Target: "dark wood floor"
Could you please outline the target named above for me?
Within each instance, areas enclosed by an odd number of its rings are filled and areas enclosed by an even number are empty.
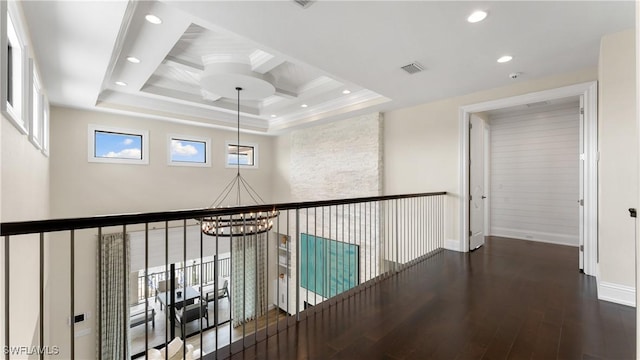
[[[569,359],[635,359],[635,309],[597,300],[595,279],[578,273],[576,248],[501,238],[489,238],[486,245],[470,254],[443,251],[390,278],[329,307],[317,309],[304,320],[272,337],[233,355],[232,359]]]

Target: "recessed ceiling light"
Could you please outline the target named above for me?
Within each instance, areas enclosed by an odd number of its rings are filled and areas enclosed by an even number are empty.
[[[498,63],[505,63],[510,61],[514,58],[513,57],[509,55],[504,55],[506,56],[503,56],[498,59],[497,60]]]
[[[272,118],[276,118],[278,116],[274,114],[273,114],[269,116]]]
[[[137,58],[132,56],[128,56],[130,57],[127,57],[127,61],[131,62],[132,63],[136,63],[134,64],[140,63],[140,60]]]
[[[127,83],[122,81],[116,81],[115,84],[119,86],[127,86]]]
[[[302,104],[301,106],[302,108],[306,108],[309,106],[306,104]]]
[[[467,21],[471,23],[475,23],[479,22],[483,20],[488,16],[487,12],[479,10],[472,13],[472,14],[468,16]]]
[[[162,20],[158,17],[152,14],[147,14],[145,17],[145,19],[149,22],[153,24],[161,24],[162,22]]]
[[[346,89],[342,91],[343,92],[341,93],[346,95],[351,93],[351,91],[347,89]]]

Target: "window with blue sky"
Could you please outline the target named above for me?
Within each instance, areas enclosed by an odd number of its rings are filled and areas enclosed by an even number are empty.
[[[182,139],[172,138],[170,148],[171,158],[171,162],[201,163],[203,164],[207,162],[206,145],[206,141],[199,141]]]
[[[95,150],[94,157],[99,158],[124,159],[129,159],[142,160],[142,149],[143,145],[142,140],[142,135],[121,133],[101,131],[95,131]]]

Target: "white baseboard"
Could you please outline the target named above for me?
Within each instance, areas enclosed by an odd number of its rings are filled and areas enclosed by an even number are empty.
[[[518,239],[542,242],[561,245],[578,246],[579,244],[579,240],[577,236],[574,236],[534,231],[526,231],[515,229],[496,227],[491,227],[491,235],[493,236],[506,237]]]
[[[459,252],[463,252],[461,245],[459,240],[447,239],[445,242],[444,247],[445,249]]]
[[[617,284],[598,281],[597,291],[598,299],[611,302],[629,306],[636,307],[636,292],[634,287]]]

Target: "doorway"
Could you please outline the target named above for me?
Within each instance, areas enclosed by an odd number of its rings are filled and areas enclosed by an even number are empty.
[[[460,107],[460,192],[461,196],[460,209],[460,229],[461,239],[460,248],[465,252],[471,250],[471,203],[472,195],[470,189],[471,176],[469,167],[470,149],[470,126],[472,114],[495,110],[510,107],[554,100],[571,97],[580,97],[582,101],[580,110],[583,121],[580,134],[582,150],[580,154],[581,173],[580,178],[582,194],[581,198],[575,200],[580,202],[583,222],[579,224],[580,245],[578,249],[578,254],[581,259],[581,268],[587,275],[595,275],[596,270],[597,236],[597,163],[598,156],[597,147],[597,86],[596,81],[555,89]]]
[[[469,249],[474,250],[484,245],[485,236],[490,235],[489,228],[489,221],[490,217],[487,197],[489,184],[489,122],[485,115],[475,113],[470,115],[469,132],[469,200],[470,204],[469,213],[470,228],[469,237]]]

